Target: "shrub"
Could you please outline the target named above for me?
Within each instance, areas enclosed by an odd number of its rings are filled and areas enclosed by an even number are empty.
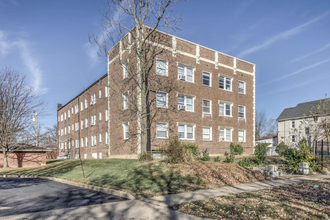
[[[306,140],[304,139],[302,139],[299,143],[299,148],[298,150],[294,148],[290,148],[286,150],[285,149],[284,156],[287,162],[289,168],[291,168],[297,171],[299,166],[299,163],[307,162],[311,164],[311,165],[314,170],[318,170],[318,165],[313,162],[314,158],[310,148],[308,145]]]
[[[150,152],[146,152],[139,154],[138,158],[140,162],[152,161],[153,160],[152,153]]]
[[[182,142],[182,143],[186,149],[190,151],[192,154],[195,160],[199,160],[201,157],[198,147],[198,145],[194,143],[186,143]]]
[[[220,156],[218,156],[214,158],[214,162],[221,162]]]
[[[268,144],[266,143],[260,143],[256,146],[255,147],[255,151],[254,153],[255,157],[255,161],[256,161],[258,165],[264,163],[264,162],[266,158],[267,152],[267,148]]]
[[[288,147],[283,141],[276,147],[276,150],[275,150],[277,154],[278,152],[279,156],[283,156],[285,151],[289,148]]]
[[[244,151],[243,146],[242,148],[241,144],[237,144],[231,143],[230,145],[230,149],[232,153],[232,154],[237,155],[242,155]]]
[[[204,161],[210,161],[211,159],[210,158],[208,149],[204,149],[202,152],[202,156],[201,160]]]
[[[284,157],[287,162],[287,164],[289,168],[293,168],[293,169],[297,168],[299,164],[296,163],[296,158],[297,150],[294,148],[290,148],[286,150],[285,149],[283,156],[284,154]]]
[[[239,161],[239,165],[243,167],[251,167],[253,163],[253,161],[249,158],[243,158],[243,159]]]
[[[193,160],[193,156],[190,150],[188,150],[185,146],[185,144],[179,141],[178,137],[174,137],[176,138],[171,139],[167,145],[159,149],[162,154],[166,156],[166,162],[169,163],[179,163],[188,162]]]
[[[226,157],[224,162],[229,163],[233,163],[235,159],[235,155],[233,154],[232,154],[225,152],[225,154],[224,154]]]

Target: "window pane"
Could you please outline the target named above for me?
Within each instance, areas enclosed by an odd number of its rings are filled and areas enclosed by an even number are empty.
[[[226,129],[226,141],[231,141],[231,129]]]
[[[162,138],[166,138],[167,137],[166,133],[168,132],[164,131],[157,131],[157,137]]]
[[[192,68],[186,67],[187,71],[187,81],[192,82],[193,82],[193,69]]]
[[[193,131],[193,126],[191,126],[187,125],[187,132],[192,133]]]
[[[224,78],[225,77],[221,76],[219,78],[219,88],[224,89]]]
[[[246,83],[242,82],[239,82],[239,93],[245,93],[244,89],[245,85],[244,84]]]
[[[206,100],[203,100],[203,113],[211,113],[211,112],[210,109],[211,111],[210,106],[210,101]]]
[[[180,66],[178,66],[178,74],[180,75],[184,75],[184,67]]]
[[[231,106],[228,104],[226,104],[226,116],[231,116]]]
[[[167,62],[162,60],[157,60],[156,63],[156,74],[161,75],[165,75],[166,77],[167,73]]]
[[[203,85],[210,86],[210,74],[208,73],[203,73]]]
[[[191,111],[193,111],[193,98],[191,97],[186,97],[186,110]]]
[[[161,92],[157,92],[156,97],[156,106],[159,107],[167,107],[166,93]]]
[[[219,111],[220,115],[224,115],[224,103],[220,103],[219,106]]]
[[[224,140],[224,129],[222,128],[220,128],[219,133],[220,140]]]
[[[231,80],[228,78],[226,78],[226,90],[231,90]]]
[[[184,96],[178,96],[178,104],[180,105],[184,105]]]

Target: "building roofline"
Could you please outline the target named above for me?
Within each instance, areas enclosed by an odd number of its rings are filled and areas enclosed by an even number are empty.
[[[82,94],[85,92],[100,81],[105,78],[108,74],[107,72],[106,74],[105,74],[99,78],[99,79],[95,81],[89,86],[84,90],[76,96],[61,107],[62,108],[57,109],[57,111],[61,110],[63,108],[71,102],[77,98]]]

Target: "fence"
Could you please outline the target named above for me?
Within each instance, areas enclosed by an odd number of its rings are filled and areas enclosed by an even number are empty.
[[[321,165],[323,170],[323,166],[326,165],[330,165],[330,150],[329,152],[330,143],[326,141],[322,140],[320,141],[314,141],[313,145],[311,146],[313,150],[315,159],[315,162],[319,162]]]

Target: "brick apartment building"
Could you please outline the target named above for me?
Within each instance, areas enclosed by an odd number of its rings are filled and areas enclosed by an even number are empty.
[[[155,150],[162,145],[171,137],[177,136],[183,141],[197,143],[200,148],[209,148],[211,154],[224,154],[231,142],[240,143],[246,148],[245,153],[252,153],[254,144],[255,104],[255,65],[250,63],[171,35],[159,32],[149,42],[153,50],[158,51],[149,67],[154,74],[149,86],[154,88],[150,94],[150,115],[152,115],[151,128],[149,133],[151,141],[151,150]],[[136,87],[132,85],[137,64],[135,54],[127,42],[131,42],[132,34],[130,32],[108,52],[108,73],[103,76],[65,105],[58,105],[57,113],[58,117],[59,141],[60,155],[68,154],[78,158],[79,150],[82,158],[101,158],[135,156],[141,152],[141,148],[138,134],[139,118],[135,110],[139,99]]]

